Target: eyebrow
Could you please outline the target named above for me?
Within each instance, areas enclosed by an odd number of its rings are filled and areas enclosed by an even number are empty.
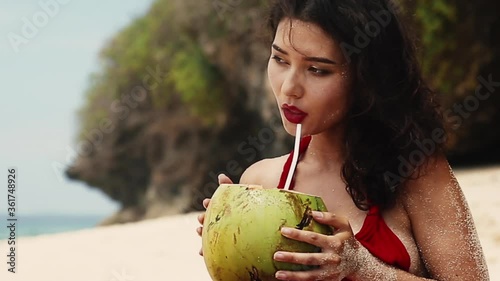
[[[306,57],[305,59],[306,61],[321,62],[319,63],[333,64],[333,65],[337,64],[336,62],[326,58],[320,57]],[[272,44],[272,48],[281,53],[288,55],[288,53],[280,47],[275,44]]]

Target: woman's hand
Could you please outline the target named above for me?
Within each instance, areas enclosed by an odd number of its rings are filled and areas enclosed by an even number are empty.
[[[202,225],[196,229],[196,231],[200,237],[202,236],[203,226],[205,216],[205,212],[197,216],[198,222]],[[223,174],[220,174],[218,177],[218,181],[219,185],[222,184],[233,184],[232,180],[230,178]],[[210,202],[210,200],[209,198],[205,198],[203,201],[203,205],[205,209],[207,209]],[[199,253],[202,257],[203,256],[203,252],[201,248],[200,250]]]
[[[279,251],[274,254],[274,259],[278,261],[298,264],[319,266],[318,268],[308,271],[277,271],[276,278],[280,280],[300,281],[325,280],[341,280],[346,277],[353,275],[358,269],[359,265],[357,257],[358,248],[361,247],[355,238],[347,218],[343,217],[338,217],[331,213],[327,212],[313,212],[313,218],[320,223],[331,226],[335,230],[333,235],[325,235],[313,232],[284,227],[281,230],[283,236],[291,239],[305,242],[317,246],[323,250],[319,253],[305,253],[283,252]]]

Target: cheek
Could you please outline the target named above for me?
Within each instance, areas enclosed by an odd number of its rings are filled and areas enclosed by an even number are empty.
[[[318,94],[316,100],[316,104],[317,108],[322,108],[322,114],[325,121],[331,121],[340,118],[345,115],[349,109],[349,97],[351,93],[349,87],[342,83],[331,83],[333,84],[324,85],[317,88]]]
[[[275,95],[277,95],[278,94],[281,87],[282,82],[281,80],[280,73],[276,66],[271,62],[269,62],[267,70],[268,79],[274,94]]]

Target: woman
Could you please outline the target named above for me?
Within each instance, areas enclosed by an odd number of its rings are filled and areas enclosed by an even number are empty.
[[[314,270],[295,272],[278,271],[275,278],[284,280],[489,280],[488,272],[472,218],[465,199],[442,150],[445,139],[444,127],[433,94],[423,81],[415,56],[415,50],[398,18],[393,4],[385,0],[364,1],[360,0],[280,0],[272,5],[269,22],[274,37],[268,68],[268,77],[286,130],[291,136],[295,134],[297,124],[303,124],[300,156],[292,188],[298,191],[321,196],[330,212],[314,213],[314,219],[335,229],[334,235],[323,235],[296,229],[282,228],[282,236],[316,245],[322,249],[321,253],[302,253],[276,252],[273,259],[280,261],[319,266]],[[260,161],[246,169],[239,183],[262,185],[266,188],[283,188],[292,154]],[[230,179],[221,174],[218,183],[230,183]]]

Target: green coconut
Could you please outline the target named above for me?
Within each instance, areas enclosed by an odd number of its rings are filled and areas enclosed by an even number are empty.
[[[288,270],[292,271],[309,270],[314,267],[274,261],[273,256],[276,251],[299,252],[320,252],[319,248],[310,244],[286,238],[280,232],[281,227],[288,227],[312,231],[324,234],[331,234],[331,228],[316,222],[312,217],[312,211],[327,211],[323,201],[320,197],[297,192],[278,189],[264,189],[259,186],[254,186],[234,184],[223,184],[217,189],[212,198],[205,216],[202,241],[202,247],[206,266],[211,277],[215,281],[232,281],[241,280],[260,281],[275,280],[275,273],[279,270]]]

